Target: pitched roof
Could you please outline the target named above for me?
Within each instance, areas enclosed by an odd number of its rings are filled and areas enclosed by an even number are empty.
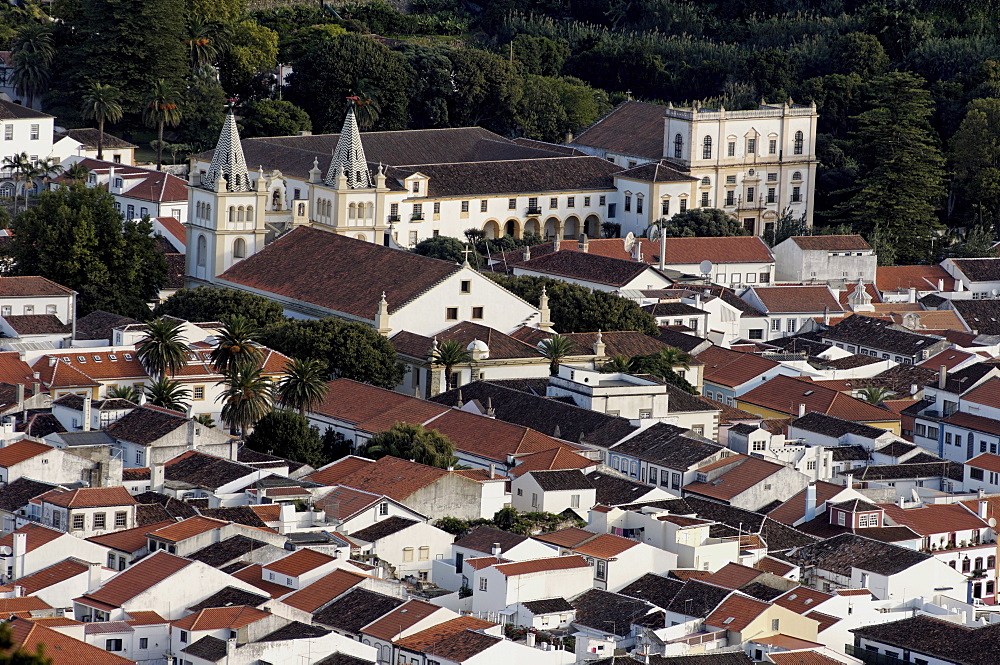
[[[512,476],[519,476],[531,471],[568,470],[584,469],[595,466],[595,461],[573,452],[564,448],[556,448],[519,456],[515,458],[515,466],[507,472]]]
[[[541,470],[528,472],[532,479],[540,486],[543,491],[564,491],[594,489],[593,483],[578,469],[569,469],[565,470]]]
[[[454,542],[454,547],[464,548],[492,555],[492,548],[494,543],[499,544],[501,553],[505,552],[529,539],[525,536],[484,526],[479,526]]]
[[[969,328],[978,335],[995,335],[1000,334],[1000,301],[994,300],[963,300],[950,300],[952,306],[960,315]],[[1000,279],[999,276],[992,279]],[[999,261],[1000,259],[993,259]]]
[[[612,447],[611,451],[645,460],[680,470],[690,468],[719,453],[724,449],[716,444],[684,436],[686,431],[682,428],[664,423],[656,423],[626,440]]]
[[[538,559],[495,565],[496,570],[506,577],[534,574],[556,570],[567,570],[577,568],[586,568],[590,566],[583,557],[576,555],[568,555]]]
[[[900,417],[896,414],[830,388],[783,375],[778,375],[737,398],[742,402],[789,415],[797,414],[801,403],[806,405],[806,412],[816,411],[844,419],[865,422],[885,422],[898,421]]]
[[[175,628],[191,631],[230,629],[235,630],[269,617],[271,613],[249,606],[232,606],[228,607],[206,608],[171,623]]]
[[[52,665],[78,665],[83,662],[92,665],[133,665],[134,661],[71,637],[39,623],[16,617],[8,624],[13,645],[18,646],[25,652],[32,653],[42,649]]]
[[[844,251],[848,250],[857,251],[872,250],[871,246],[859,235],[817,235],[813,236],[793,236],[789,239],[804,250]]]
[[[761,301],[769,313],[803,313],[822,312],[827,308],[832,312],[841,312],[842,308],[837,298],[828,286],[779,286],[753,287],[753,292]]]
[[[699,469],[699,471],[708,471],[721,466],[727,466],[727,470],[710,482],[695,481],[684,486],[684,491],[694,493],[721,500],[730,500],[771,476],[787,467],[782,465],[759,458],[734,455]]]
[[[417,599],[411,599],[366,626],[361,631],[366,635],[379,639],[390,641],[407,629],[441,609],[439,606]]]
[[[198,612],[203,609],[215,607],[246,606],[258,607],[271,599],[267,596],[253,593],[231,586],[227,586],[210,597],[187,609],[192,612]],[[166,620],[156,616],[154,612],[136,611],[130,611],[129,615],[136,619],[140,615],[154,615],[149,622],[162,623]]]
[[[731,589],[738,589],[743,586],[750,583],[762,574],[760,570],[741,565],[731,561],[703,581]]]
[[[865,571],[882,575],[893,575],[932,558],[932,555],[850,533],[845,533],[805,546],[782,557],[800,566],[810,565],[839,574],[850,576],[853,566]]]
[[[768,513],[769,518],[790,526],[805,517],[806,497],[809,489],[805,488]],[[828,501],[846,488],[842,486],[823,481],[815,482],[816,502],[817,507],[823,506]]]
[[[50,446],[25,439],[21,439],[0,449],[0,467],[7,468],[18,464],[40,455],[55,450]]]
[[[865,424],[819,412],[815,411],[808,413],[804,416],[793,420],[792,425],[796,428],[832,437],[839,438],[847,434],[851,434],[871,439],[875,439],[886,434],[887,430],[866,425]]]
[[[909,618],[850,629],[855,637],[882,643],[911,652],[911,658],[917,654],[930,656],[948,662],[964,665],[990,665],[996,661],[996,649],[997,631],[995,626],[988,626],[974,630],[956,623],[937,619],[924,615],[918,615]]]
[[[167,462],[164,471],[166,481],[179,481],[211,489],[216,489],[227,484],[247,477],[257,472],[254,468],[237,462],[192,450],[188,450]]]
[[[996,472],[1000,472],[1000,455],[998,455],[987,453],[982,453],[965,462],[967,466]]]
[[[654,162],[647,162],[615,174],[615,178],[624,178],[633,180],[658,183],[669,182],[690,182],[700,180],[679,170],[675,166],[664,160]]]
[[[373,321],[381,295],[385,292],[391,313],[396,311],[446,278],[463,269],[458,265],[307,227],[300,227],[273,242],[257,253],[235,264],[219,276],[220,280]]]
[[[125,506],[137,504],[135,500],[124,487],[119,486],[113,487],[87,488],[76,489],[58,493],[49,494],[44,498],[45,502],[67,508],[104,507]]]
[[[881,504],[879,506],[892,521],[899,525],[908,527],[916,533],[923,537],[938,534],[966,530],[985,529],[990,526],[975,513],[958,504],[930,504],[914,508],[901,508],[894,504]]]
[[[169,413],[163,410],[144,407],[140,407],[133,410],[107,427],[106,432],[118,439],[142,445],[150,444],[178,429],[186,426],[189,420],[183,413]]]
[[[227,522],[202,516],[196,516],[158,529],[148,531],[149,536],[158,539],[176,543],[204,533],[222,528]]]
[[[621,259],[610,258],[589,253],[570,251],[558,251],[532,258],[527,261],[522,261],[517,265],[517,269],[550,275],[588,281],[614,287],[624,287],[648,270],[654,270],[649,264]]]
[[[611,534],[602,534],[594,538],[573,548],[574,551],[584,556],[602,559],[609,559],[618,556],[628,550],[638,546],[640,543],[623,537]]]
[[[720,629],[740,632],[759,616],[771,607],[770,603],[765,602],[734,593],[728,597],[710,614],[705,619],[705,624]]]
[[[16,584],[24,588],[24,594],[30,596],[35,594],[43,589],[87,572],[89,568],[88,564],[77,559],[69,558],[28,575],[17,579]]]
[[[729,589],[694,579],[689,579],[664,609],[687,616],[704,618],[711,612],[731,593]]]
[[[782,594],[772,601],[775,604],[790,610],[798,614],[804,614],[815,609],[820,604],[834,597],[832,594],[813,589],[803,586],[798,586]]]
[[[399,532],[419,523],[418,521],[397,516],[393,516],[379,521],[374,524],[359,531],[354,532],[350,534],[351,538],[368,542],[375,542],[381,539]]]
[[[465,321],[458,323],[435,334],[439,343],[446,341],[456,341],[466,347],[475,340],[483,342],[489,347],[489,359],[542,358],[539,350],[533,346],[492,328],[478,323]],[[391,338],[396,351],[425,361],[431,354],[433,339],[402,330]]]
[[[607,151],[658,160],[663,156],[663,139],[664,117],[666,108],[660,105],[628,100],[618,105],[610,112],[575,137],[574,144],[600,148]]]
[[[963,395],[962,400],[995,408],[1000,408],[1000,377],[993,377],[988,379]]]
[[[174,520],[168,520],[117,531],[88,538],[87,540],[109,548],[124,552],[131,553],[139,551],[148,545],[146,534],[157,529],[175,524]]]
[[[650,485],[636,481],[620,475],[595,470],[586,475],[596,489],[596,502],[605,506],[617,506],[632,503],[653,490]]]
[[[351,474],[339,480],[342,486],[360,490],[378,496],[387,496],[397,501],[404,500],[418,490],[434,483],[448,475],[446,470],[390,456],[385,456],[371,464],[359,468]],[[363,498],[357,498],[354,503],[363,503]],[[315,480],[312,474],[306,479]]]
[[[187,201],[186,181],[169,173],[152,171],[147,175],[143,176],[133,185],[123,192],[122,196],[147,201],[161,203]]]
[[[901,329],[892,322],[862,315],[856,315],[846,318],[819,334],[823,338],[882,350],[896,353],[921,357],[926,350],[943,341],[939,338],[918,334]]]
[[[7,315],[3,317],[18,336],[30,335],[49,335],[70,333],[73,327],[69,324],[64,324],[55,314],[34,314],[30,315]]]
[[[779,362],[753,354],[740,353],[716,346],[712,346],[698,354],[697,359],[703,363],[704,380],[713,383],[729,387],[739,386],[758,377],[766,372],[779,366]]]
[[[102,132],[95,128],[78,128],[76,129],[68,129],[57,133],[56,137],[68,137],[77,141],[87,147],[97,149],[99,140],[104,149],[108,149],[112,150],[117,149],[137,148],[138,146],[106,132]]]
[[[230,573],[235,578],[245,582],[254,586],[268,594],[273,598],[278,598],[289,593],[290,588],[286,586],[281,585],[262,579],[262,568],[260,564],[250,564]],[[232,566],[241,566],[244,564],[240,563]],[[228,566],[223,571],[231,570]]]
[[[1000,279],[1000,258],[969,258],[967,259],[951,259],[954,265],[972,282],[993,281]],[[954,301],[954,305],[960,301]]]
[[[110,579],[94,592],[86,594],[77,600],[85,604],[96,603],[100,606],[121,607],[124,603],[167,579],[194,562],[169,554],[161,550],[139,561]]]
[[[632,622],[649,613],[654,608],[645,601],[619,594],[596,589],[592,589],[568,601],[577,610],[573,623],[622,636],[630,634]]]
[[[876,270],[876,286],[881,291],[903,291],[914,287],[918,292],[930,291],[938,291],[938,281],[943,280],[944,291],[952,291],[954,287],[954,279],[939,265],[934,264],[930,265],[894,266],[879,266]]]
[[[673,579],[650,573],[646,574],[630,583],[618,591],[620,594],[642,600],[664,609],[682,589],[685,583],[681,580]]]
[[[363,589],[355,588],[314,614],[313,619],[315,623],[358,634],[366,626],[404,603],[404,600],[387,596]]]
[[[310,549],[300,549],[287,556],[264,565],[267,570],[289,577],[297,577],[311,570],[335,560],[335,557]]]
[[[33,499],[51,490],[55,489],[56,485],[33,480],[22,476],[16,480],[0,488],[0,510],[14,512],[24,507]]]
[[[441,652],[443,646],[451,652],[456,638],[459,643],[468,639],[470,648],[481,650],[483,644],[490,646],[501,638],[493,638],[486,642],[480,642],[474,635],[480,635],[486,637],[493,637],[485,634],[474,632],[496,625],[482,619],[471,616],[461,616],[438,624],[434,626],[397,640],[396,644],[399,648],[420,653],[431,653],[445,657]],[[462,661],[469,656],[463,654],[458,656]]]
[[[70,296],[74,291],[42,276],[8,276],[0,278],[0,297],[56,296]]]

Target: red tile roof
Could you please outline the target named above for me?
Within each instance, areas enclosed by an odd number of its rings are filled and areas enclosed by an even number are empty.
[[[192,561],[175,556],[160,550],[136,563],[109,580],[95,592],[86,594],[76,601],[89,605],[96,603],[100,606],[120,607],[129,600],[155,586],[193,563]]]
[[[912,287],[920,291],[938,291],[938,280],[944,280],[944,291],[954,291],[954,278],[945,271],[940,265],[933,264],[931,265],[897,266],[879,266],[876,270],[876,287],[882,291],[903,291]]]
[[[962,400],[995,408],[1000,408],[1000,377],[992,377],[962,396]]]
[[[312,473],[305,477],[306,480],[328,486],[332,486],[339,485],[342,479],[360,469],[375,463],[373,460],[352,455],[336,461]],[[328,385],[332,385],[338,382],[332,382]]]
[[[33,369],[25,362],[21,360],[18,352],[0,352],[0,382],[15,385],[22,383],[27,385],[33,383]]]
[[[220,276],[220,280],[360,317],[365,320],[374,320],[381,295],[385,293],[391,314],[463,268],[456,264],[387,248],[380,245],[307,227],[300,227],[268,245],[261,251],[235,264]],[[328,288],[332,283],[339,284],[337,289]]]
[[[283,603],[307,612],[314,612],[365,580],[365,576],[342,569],[338,569],[287,596],[282,599]]]
[[[973,357],[974,354],[955,349],[947,349],[918,364],[921,366],[939,370],[942,365],[946,366],[948,372],[952,371],[955,367]]]
[[[798,521],[805,517],[805,507],[807,490],[803,489],[776,508],[768,513],[768,517],[789,526],[793,526]],[[843,486],[821,481],[815,483],[816,497],[816,508],[822,507],[825,502],[831,499],[846,488]]]
[[[183,223],[171,216],[165,217],[156,217],[157,221],[178,241],[180,242],[182,246],[186,244],[186,231]]]
[[[149,537],[176,543],[212,530],[219,529],[229,523],[225,521],[198,515],[148,532]]]
[[[231,576],[254,586],[268,594],[273,598],[278,598],[290,592],[291,588],[262,579],[262,567],[258,564],[251,564],[231,574]]]
[[[430,651],[438,644],[450,638],[463,635],[468,631],[477,631],[492,627],[496,625],[482,619],[471,616],[461,616],[441,623],[432,627],[397,640],[396,645],[400,648],[421,653]]]
[[[722,466],[730,466],[729,469],[710,483],[693,482],[683,487],[685,491],[725,501],[730,500],[786,467],[759,458],[736,455],[725,458],[705,467],[700,468],[699,471],[707,471]]]
[[[76,489],[57,494],[50,494],[43,499],[49,503],[62,507],[69,508],[94,507],[112,507],[134,505],[136,501],[123,486],[119,486],[113,487],[89,488]]]
[[[464,564],[475,570],[480,570],[496,564],[510,563],[510,561],[501,557],[487,556],[485,557],[477,557],[466,559],[464,560]]]
[[[908,527],[921,536],[926,536],[963,530],[982,529],[988,528],[988,524],[964,506],[957,504],[931,504],[916,508],[901,508],[894,504],[880,504],[887,517],[897,524]]]
[[[859,235],[817,235],[815,236],[794,236],[790,238],[794,243],[804,250],[844,251],[872,250],[871,246]]]
[[[449,407],[347,379],[338,379],[327,383],[328,391],[323,401],[311,408],[313,412],[352,423],[365,432],[377,433],[390,429],[396,422],[423,423],[449,410]]]
[[[280,504],[263,504],[259,505],[251,505],[250,508],[265,522],[272,522],[280,520],[281,506]]]
[[[10,467],[42,454],[53,451],[53,447],[40,443],[24,439],[15,442],[0,449],[0,466],[5,468]]]
[[[47,587],[88,572],[89,566],[80,560],[70,558],[40,570],[30,575],[17,579],[16,584],[23,587],[25,595],[32,595]]]
[[[265,565],[266,570],[289,577],[296,577],[335,560],[334,557],[314,550],[306,549],[301,549],[283,558]]]
[[[769,653],[768,656],[776,665],[843,665],[843,661],[832,658],[814,651],[786,651]]]
[[[13,277],[0,277],[0,297],[58,296],[69,296],[74,291],[42,276],[15,276]]]
[[[803,586],[792,589],[778,597],[772,600],[773,603],[790,610],[798,614],[804,614],[814,609],[822,603],[834,597],[830,594]]]
[[[8,624],[13,644],[19,646],[26,652],[33,653],[40,649],[44,649],[45,657],[51,660],[51,665],[79,665],[83,663],[90,665],[134,665],[134,661],[68,636],[44,625],[23,619],[15,619]]]
[[[41,599],[34,596],[21,596],[23,597],[0,598],[0,615],[7,617],[12,615],[22,617],[29,617],[31,611],[44,610],[53,609],[50,605]]]
[[[775,361],[752,354],[741,353],[716,346],[712,346],[695,356],[704,364],[703,371],[703,377],[705,381],[728,387],[737,387],[760,376],[766,372],[780,365]]]
[[[137,552],[148,545],[146,534],[161,528],[176,524],[172,519],[155,523],[91,537],[87,540],[109,548],[128,553]]]
[[[375,621],[362,628],[363,634],[382,640],[391,641],[404,631],[443,608],[417,599],[411,599]]]
[[[134,626],[139,625],[152,625],[169,623],[167,620],[154,611],[144,610],[134,610],[126,613],[130,617],[129,624]]]
[[[228,629],[237,630],[250,624],[269,617],[271,613],[247,606],[228,606],[230,607],[207,608],[176,621],[172,622],[173,626],[182,630],[195,631]]]
[[[507,577],[557,570],[564,570],[589,567],[585,559],[577,555],[553,557],[496,565],[496,569]]]
[[[779,375],[739,397],[738,401],[750,406],[755,406],[791,416],[798,415],[799,404],[806,404],[806,413],[814,411],[845,419],[864,423],[877,422],[899,422],[898,415],[830,388],[783,375]]]
[[[13,547],[14,533],[22,533],[26,534],[26,552],[30,552],[66,534],[64,532],[56,530],[38,524],[30,523],[0,538],[0,546]]]
[[[515,460],[516,466],[508,472],[516,477],[531,471],[548,470],[582,469],[594,466],[598,463],[583,456],[564,448],[556,448],[519,456]]]
[[[597,534],[577,527],[567,527],[556,531],[539,534],[533,537],[537,540],[566,548],[574,548],[591,539],[595,538]]]
[[[356,471],[340,480],[342,486],[365,492],[369,502],[383,495],[398,501],[408,497],[418,490],[432,484],[449,475],[446,470],[390,456],[386,456],[369,465],[360,468]],[[359,507],[355,510],[363,508],[364,496],[352,502]]]
[[[587,128],[574,139],[573,144],[597,147],[613,152],[652,159],[660,159],[663,155],[663,125],[666,108],[660,105],[628,100],[618,105],[609,113]]]
[[[825,286],[781,286],[755,287],[753,291],[763,304],[768,312],[775,313],[800,313],[823,312],[826,307],[832,312],[841,312],[842,308],[839,301],[829,287]]]
[[[609,534],[602,534],[591,540],[572,549],[581,555],[604,559],[610,559],[619,555],[630,549],[639,545],[638,542],[615,535]]]
[[[835,590],[835,594],[842,596],[858,596],[862,595],[871,596],[873,595],[869,589],[860,589],[839,589]]]
[[[150,171],[146,176],[141,178],[137,183],[125,191],[121,195],[125,197],[154,202],[172,202],[187,201],[187,190],[185,181],[178,177],[161,171]]]
[[[741,565],[736,563],[730,562],[704,580],[715,585],[730,589],[737,589],[751,582],[763,573],[759,570]]]
[[[769,572],[778,576],[782,577],[792,571],[795,567],[783,561],[769,557],[765,557],[754,564],[754,568],[763,572]]]
[[[736,631],[740,631],[745,628],[755,619],[770,608],[771,604],[734,593],[729,596],[711,613],[705,618],[705,625],[718,629]]]
[[[382,500],[382,495],[375,494],[345,486],[340,486],[317,501],[313,504],[324,511],[327,516],[340,520],[345,520],[361,512]]]

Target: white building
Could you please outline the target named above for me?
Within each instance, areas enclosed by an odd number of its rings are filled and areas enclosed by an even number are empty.
[[[145,218],[172,217],[180,221],[187,221],[188,197],[184,180],[167,172],[109,161],[100,161],[95,158],[71,155],[63,164],[66,169],[77,162],[90,171],[86,184],[90,187],[103,187],[114,196],[116,209],[128,220]],[[55,180],[54,186],[58,186],[66,179],[61,177]]]
[[[776,280],[787,282],[855,282],[860,279],[867,283],[876,280],[877,257],[871,247],[860,235],[820,235],[816,236],[796,236],[787,239],[773,248],[776,264]]]
[[[511,482],[511,506],[520,512],[547,512],[555,514],[562,514],[569,509],[584,519],[591,507],[596,504],[596,489],[591,481],[579,469],[535,471],[522,474]]]

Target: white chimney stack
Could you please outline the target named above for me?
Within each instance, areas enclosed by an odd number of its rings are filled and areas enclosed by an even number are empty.
[[[806,489],[805,510],[804,517],[806,522],[813,520],[816,515],[816,506],[817,498],[815,482],[810,482]]]
[[[847,474],[846,477],[846,481],[845,486],[849,488],[853,488],[853,474]]]
[[[804,403],[800,403],[798,409],[798,415],[800,418],[805,416],[806,414],[806,404]]]
[[[93,593],[97,591],[102,584],[101,573],[102,564],[98,563],[89,563],[88,568],[88,589],[87,593]]]
[[[26,547],[27,533],[14,533],[13,542],[12,555],[14,559],[13,572],[13,578],[16,580],[24,576],[24,560],[26,553]]]
[[[989,505],[988,501],[984,500],[980,500],[978,503],[978,514],[981,519],[986,520],[988,515],[989,509]]]
[[[946,386],[947,376],[947,365],[939,365],[938,384],[937,389],[944,390]]]
[[[162,492],[165,480],[165,468],[163,464],[151,462],[149,466],[150,470],[150,491],[157,492]]]
[[[499,557],[501,553],[501,547],[499,543],[493,543],[491,550],[491,554],[495,557]]]
[[[91,427],[92,399],[90,395],[83,397],[82,420],[82,431],[90,431]]]
[[[910,287],[908,295],[908,303],[917,303],[917,291],[915,287]]]

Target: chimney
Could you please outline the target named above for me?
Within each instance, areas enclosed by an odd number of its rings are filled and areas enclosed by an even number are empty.
[[[664,272],[665,269],[665,263],[666,241],[666,237],[661,228],[660,235],[659,262],[659,269]]]
[[[853,474],[847,474],[846,477],[846,481],[845,486],[848,488],[853,488]]]
[[[82,421],[82,431],[90,431],[91,427],[92,398],[88,395],[83,398]]]
[[[16,401],[19,407],[23,407],[23,405],[25,398],[25,385],[22,383],[18,383],[16,386]]]
[[[150,490],[154,492],[162,492],[165,479],[165,468],[163,464],[151,462],[149,466],[150,470]]]
[[[554,237],[553,244],[553,251],[556,252],[560,251],[561,240],[558,228]]]
[[[981,519],[986,520],[988,516],[989,509],[989,505],[988,501],[984,500],[980,500],[978,503],[978,514]]]
[[[594,342],[593,349],[594,353],[597,358],[601,358],[605,357],[606,353],[606,346],[603,340],[603,335],[601,330],[599,330],[596,337]]]
[[[798,417],[804,417],[806,414],[806,404],[802,403],[800,403],[798,409]]]
[[[900,509],[904,508],[905,498],[901,495],[897,500],[897,505]]]
[[[938,389],[944,390],[946,386],[947,376],[947,365],[939,365],[938,384]]]
[[[57,359],[53,356],[49,356],[48,361],[48,366],[51,367],[55,366]]]
[[[634,260],[638,262],[642,262],[642,252],[641,243],[639,239],[634,240],[632,256]]]
[[[501,547],[499,543],[492,543],[491,553],[493,557],[499,557],[501,553]]]
[[[13,571],[13,575],[14,581],[24,576],[24,560],[26,553],[26,547],[27,533],[14,533],[13,542],[12,555],[14,560]]]
[[[696,293],[694,296],[694,306],[699,309],[701,309],[702,305],[702,297],[700,293]]]
[[[531,260],[531,256],[530,247],[531,246],[525,245],[523,249],[523,252],[522,257],[523,261],[527,261]]]
[[[19,598],[24,597],[24,592],[25,588],[20,585],[14,585],[13,598]]]
[[[496,464],[492,462],[489,466],[489,478],[491,479],[495,479],[496,477]]]
[[[565,135],[565,144],[568,144],[567,145],[572,143],[574,139],[574,135],[572,131],[567,131]]]
[[[944,279],[939,277],[937,286],[939,292],[944,291]]]
[[[910,287],[908,294],[908,303],[917,303],[917,291],[915,287]]]
[[[492,405],[492,400],[491,396],[487,396],[485,406],[486,410],[485,415],[488,417],[495,418],[495,411]]]
[[[5,416],[2,421],[2,427],[3,441],[2,445],[6,445],[6,441],[13,438],[16,426],[16,418],[12,416]]]
[[[829,326],[830,324],[830,311],[828,306],[824,306],[823,323],[824,325]]]
[[[911,384],[910,389],[910,395],[916,395],[917,392],[919,392],[919,388],[918,384],[913,383],[915,384]]]
[[[101,576],[101,571],[102,565],[99,563],[88,563],[88,588],[87,593],[94,593],[99,589],[102,583]]]
[[[816,517],[816,505],[817,499],[815,482],[810,482],[806,488],[805,509],[804,517],[806,522],[810,521]]]
[[[581,234],[578,243],[578,250],[584,253],[587,253],[589,249],[589,242],[587,234]]]

